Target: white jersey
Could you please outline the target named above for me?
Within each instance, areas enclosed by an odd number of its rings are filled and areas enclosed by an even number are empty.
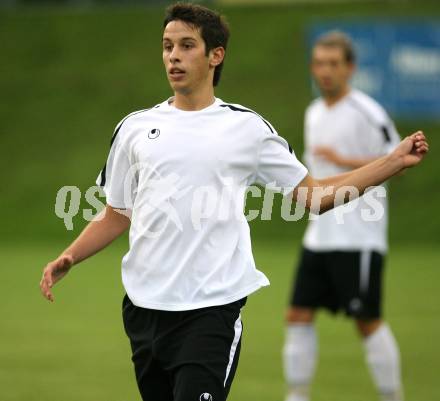
[[[379,157],[388,154],[399,144],[400,138],[393,123],[384,110],[377,102],[365,94],[357,90],[352,90],[345,97],[329,108],[321,97],[315,101],[307,108],[305,116],[305,148],[304,161],[313,177],[322,178],[342,173],[350,169],[338,166],[314,154],[314,148],[319,146],[331,147],[338,153],[345,157],[363,159]],[[387,200],[377,190],[363,196],[357,201],[338,207],[319,216],[313,216],[317,220],[311,220],[308,225],[303,242],[304,246],[312,250],[375,250],[382,253],[387,251]],[[386,188],[382,187],[378,189],[386,193]],[[377,218],[383,210],[381,219]]]
[[[272,184],[277,187],[287,187],[285,194],[290,191],[307,175],[307,170],[289,150],[287,142],[277,134],[270,124],[253,111],[238,105],[227,104],[217,98],[212,105],[199,111],[181,111],[166,101],[148,110],[132,113],[117,126],[106,165],[97,180],[98,185],[103,186],[108,205],[132,211],[129,239],[130,247],[122,262],[122,280],[128,296],[135,305],[146,308],[171,311],[188,310],[229,303],[244,297],[269,283],[265,275],[256,269],[252,252],[249,227],[243,212],[246,188],[253,183]]]

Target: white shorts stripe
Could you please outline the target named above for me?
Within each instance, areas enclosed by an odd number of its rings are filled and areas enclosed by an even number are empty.
[[[229,362],[226,369],[226,374],[224,382],[224,388],[226,385],[226,383],[229,376],[230,372],[234,359],[238,344],[240,340],[242,332],[242,330],[241,313],[235,322],[234,327],[235,334],[234,335],[233,343],[232,341],[229,357]]]

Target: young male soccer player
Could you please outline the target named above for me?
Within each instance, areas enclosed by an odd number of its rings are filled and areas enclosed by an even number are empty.
[[[386,197],[377,196],[375,200],[379,212],[383,212],[382,217],[367,221],[361,209],[371,209],[363,196],[359,200],[359,205],[353,210],[343,206],[310,221],[304,237],[303,247],[289,309],[287,313],[287,334],[284,350],[285,374],[289,387],[288,401],[309,401],[309,384],[313,376],[317,355],[317,339],[313,322],[317,308],[323,307],[335,312],[340,309],[354,319],[358,330],[363,337],[367,361],[382,400],[402,401],[399,352],[395,339],[388,325],[381,320],[381,294],[383,262],[387,247],[386,231],[387,227]],[[355,67],[355,56],[350,38],[341,32],[333,31],[322,35],[316,42],[312,52],[311,71],[322,95],[308,107],[305,117],[305,161],[310,173],[319,178],[324,178],[360,167],[384,155],[390,154],[398,145],[400,140],[393,123],[380,105],[364,93],[350,88],[349,82]]]
[[[102,249],[130,227],[130,247],[122,262],[122,279],[127,294],[123,302],[123,321],[131,344],[137,381],[143,400],[152,401],[194,401],[205,400],[224,401],[228,394],[238,361],[242,328],[240,310],[249,294],[268,284],[267,278],[255,268],[250,242],[249,227],[243,215],[244,188],[255,182],[263,184],[271,183],[284,189],[286,196],[298,197],[298,187],[355,185],[362,193],[368,186],[377,184],[405,168],[418,164],[429,147],[420,131],[404,140],[394,153],[354,172],[324,180],[315,180],[289,150],[287,142],[278,135],[270,124],[254,112],[241,106],[226,103],[214,96],[214,87],[219,81],[229,34],[227,26],[219,15],[203,7],[187,4],[177,4],[169,8],[164,22],[163,43],[163,61],[174,96],[150,109],[132,113],[117,125],[107,163],[98,178],[107,196],[107,206],[101,219],[91,222],[80,235],[60,256],[45,267],[40,285],[43,296],[53,301],[52,286],[68,273],[71,267]],[[320,210],[332,208],[335,194],[323,198]],[[215,202],[211,202],[213,193],[222,194]],[[232,202],[234,213],[225,213]],[[215,209],[216,213],[207,218],[193,218],[208,215]],[[310,208],[312,199],[310,195],[305,202]]]

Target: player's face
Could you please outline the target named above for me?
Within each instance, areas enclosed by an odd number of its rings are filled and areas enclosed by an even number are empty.
[[[174,92],[180,93],[186,95],[193,93],[207,85],[212,86],[213,73],[215,66],[211,65],[211,53],[207,56],[205,50],[205,44],[200,34],[200,29],[191,26],[179,20],[168,23],[164,30],[163,37],[163,60],[169,82]]]
[[[345,60],[343,49],[336,47],[316,46],[313,51],[311,66],[311,72],[323,96],[336,97],[341,94],[347,89],[349,82],[354,70],[354,65]]]

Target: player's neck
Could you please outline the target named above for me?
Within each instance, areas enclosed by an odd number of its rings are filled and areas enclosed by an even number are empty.
[[[339,92],[330,94],[332,93],[323,94],[322,96],[328,108],[333,106],[341,100],[347,95],[348,95],[351,90],[352,89],[348,85]]]
[[[203,90],[186,94],[175,92],[173,103],[173,106],[181,110],[188,111],[196,111],[201,110],[209,106],[214,103],[215,99],[214,92],[214,88],[211,86]]]

